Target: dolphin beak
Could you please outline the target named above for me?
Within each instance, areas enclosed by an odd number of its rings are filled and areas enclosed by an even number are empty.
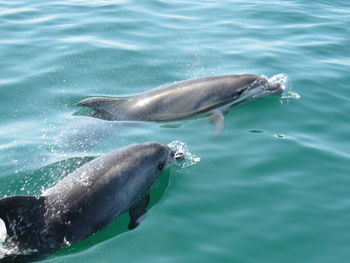
[[[279,91],[277,92],[281,94],[284,90],[284,86],[280,83],[275,83],[276,89]]]
[[[279,95],[283,93],[284,89],[284,87],[281,83],[277,82],[269,82],[268,85],[267,91],[271,93],[271,94],[275,94]]]

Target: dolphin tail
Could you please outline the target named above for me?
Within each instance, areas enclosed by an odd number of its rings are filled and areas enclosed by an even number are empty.
[[[38,244],[39,238],[38,232],[44,229],[44,222],[43,218],[45,214],[45,197],[41,196],[11,196],[0,199],[0,217],[5,223],[7,233],[6,240],[6,244],[12,243],[16,244],[21,249],[29,248],[34,249],[36,244]]]
[[[128,98],[117,98],[97,97],[91,97],[93,98],[89,98],[82,100],[75,105],[80,106],[82,106],[90,108],[96,111],[92,114],[90,116],[106,120],[118,120],[122,119],[123,104],[124,104],[130,99]]]

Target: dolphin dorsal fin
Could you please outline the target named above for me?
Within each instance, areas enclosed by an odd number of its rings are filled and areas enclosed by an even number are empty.
[[[25,248],[32,248],[32,244],[36,241],[38,235],[37,231],[44,228],[44,222],[43,218],[45,214],[45,197],[41,196],[11,196],[0,199],[0,218],[4,221],[7,231],[6,242],[14,242]]]

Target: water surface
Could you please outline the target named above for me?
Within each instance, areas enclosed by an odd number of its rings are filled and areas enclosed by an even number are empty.
[[[350,144],[349,91],[350,73],[350,4],[346,1],[221,1],[122,1],[55,1],[0,1],[0,195],[37,194],[92,157],[131,143],[157,140],[165,144],[175,140],[186,142],[192,152],[202,158],[195,166],[166,172],[158,192],[154,194],[152,207],[143,223],[133,231],[126,231],[127,217],[121,217],[109,227],[87,240],[52,254],[42,262],[189,262],[345,262],[349,260],[350,184],[349,174]],[[113,96],[133,94],[175,81],[205,76],[250,73],[272,77],[282,73],[288,76],[288,88],[300,95],[301,99],[265,99],[231,110],[226,117],[226,129],[221,137],[213,138],[213,129],[206,118],[165,125],[152,124],[119,126],[78,116],[80,109],[74,105],[80,100],[92,96]]]

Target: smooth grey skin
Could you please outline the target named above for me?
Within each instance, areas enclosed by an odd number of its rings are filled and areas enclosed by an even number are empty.
[[[152,143],[135,144],[124,147],[106,154],[89,162],[67,176],[40,196],[11,196],[0,199],[0,217],[6,225],[7,235],[5,244],[16,247],[21,251],[30,249],[37,253],[45,253],[69,245],[85,238],[98,231],[108,224],[117,216],[128,209],[131,217],[129,229],[135,228],[138,224],[138,219],[145,214],[149,198],[150,188],[159,177],[164,167],[184,157],[162,144],[151,142]]]
[[[265,78],[260,76],[249,74],[243,74],[241,75],[230,75],[209,77],[172,83],[131,97],[121,98],[94,97],[85,99],[77,103],[78,106],[84,106],[94,109],[95,113],[90,116],[106,120],[113,120],[120,121],[124,120],[135,121],[172,121],[187,118],[198,115],[210,115],[210,121],[216,128],[216,133],[221,133],[224,127],[224,118],[223,114],[227,112],[230,107],[254,100],[260,97],[264,97],[283,93],[283,86],[279,83],[274,83],[270,82]]]

